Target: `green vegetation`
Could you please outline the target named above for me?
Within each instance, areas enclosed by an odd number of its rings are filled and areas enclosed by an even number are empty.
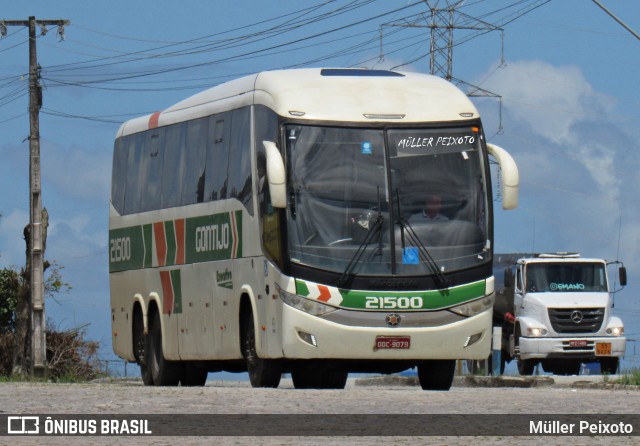
[[[99,342],[85,340],[85,327],[66,330],[61,330],[53,328],[48,320],[46,332],[47,366],[47,381],[66,382],[84,382],[104,375],[98,356]],[[0,269],[0,381],[19,381],[23,379],[21,375],[14,374],[14,353],[16,344],[24,344],[24,340],[20,340],[17,331],[17,319],[16,315],[21,292],[25,284],[25,273],[14,268]],[[71,287],[63,281],[61,273],[62,267],[54,262],[48,265],[48,269],[45,281],[45,296],[54,299],[57,294],[68,291]]]
[[[616,384],[640,386],[640,369],[636,368],[626,372],[618,379],[614,381],[609,381]]]

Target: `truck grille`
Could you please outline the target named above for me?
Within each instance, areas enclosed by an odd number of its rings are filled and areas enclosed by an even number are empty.
[[[551,325],[555,332],[560,333],[593,333],[599,331],[604,319],[605,312],[604,308],[554,309],[548,309]]]

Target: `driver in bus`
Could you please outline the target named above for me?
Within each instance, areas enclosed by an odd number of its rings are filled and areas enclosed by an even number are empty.
[[[442,200],[440,196],[435,194],[429,194],[426,199],[424,208],[419,212],[413,215],[409,219],[409,223],[414,223],[438,221],[445,221],[449,220],[447,216],[443,215],[440,211],[442,207]]]

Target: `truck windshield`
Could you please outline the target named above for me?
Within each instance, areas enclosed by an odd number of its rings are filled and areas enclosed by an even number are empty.
[[[568,263],[564,262],[562,263],[542,263],[538,264],[534,263],[527,266],[526,277],[526,292],[608,292],[605,265],[601,263],[586,263],[582,262]]]
[[[484,161],[479,129],[470,127],[447,129],[367,129],[290,125],[285,128],[289,200],[287,215],[288,249],[291,261],[316,268],[343,273],[347,270],[364,275],[433,275],[439,270],[445,273],[471,267],[490,260],[487,238],[488,217]]]

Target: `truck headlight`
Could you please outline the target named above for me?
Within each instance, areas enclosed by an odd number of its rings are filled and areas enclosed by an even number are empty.
[[[527,336],[530,337],[538,337],[545,336],[548,332],[546,328],[538,327],[528,327],[527,330]]]
[[[624,335],[624,327],[609,327],[611,328],[607,328],[606,333],[609,335],[616,336],[620,336]]]
[[[483,312],[491,308],[493,304],[494,300],[494,294],[483,297],[479,299],[456,306],[449,309],[451,311],[455,313],[463,316],[468,317],[474,316]]]
[[[315,316],[319,316],[333,312],[337,310],[337,308],[294,294],[288,293],[284,289],[277,287],[280,297],[284,303],[299,310]]]

